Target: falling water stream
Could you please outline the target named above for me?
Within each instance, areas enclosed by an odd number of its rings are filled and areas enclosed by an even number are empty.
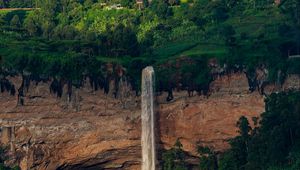
[[[142,136],[141,140],[142,148],[142,170],[155,170],[156,168],[156,156],[155,135],[155,119],[154,100],[154,96],[155,76],[153,67],[147,67],[143,70],[142,75],[142,93],[141,97],[142,103],[142,116],[141,114],[142,122]]]

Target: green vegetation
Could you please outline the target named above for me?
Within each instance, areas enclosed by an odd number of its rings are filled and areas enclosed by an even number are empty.
[[[289,91],[270,95],[266,100],[266,109],[259,121],[256,117],[252,118],[254,126],[254,128],[250,127],[247,117],[241,117],[237,123],[237,127],[239,128],[239,135],[229,141],[231,148],[223,153],[218,153],[213,150],[213,148],[199,146],[198,150],[199,156],[199,168],[202,170],[298,170],[300,166],[300,130],[299,120],[300,122],[300,92],[295,92]],[[173,148],[163,153],[163,165],[164,169],[169,170],[178,168],[182,170],[187,168],[186,163],[186,156],[182,149],[182,146],[178,140]]]
[[[172,100],[172,90],[177,89],[187,90],[191,96],[193,91],[206,95],[209,91],[209,85],[213,78],[211,71],[212,67],[207,64],[212,59],[217,61],[218,67],[223,71],[215,74],[221,74],[233,71],[244,71],[251,76],[257,67],[267,68],[269,81],[276,81],[284,78],[286,74],[299,74],[300,59],[288,59],[288,55],[295,55],[300,53],[299,20],[299,2],[295,0],[285,1],[277,7],[272,0],[235,1],[223,0],[212,1],[208,0],[180,1],[173,0],[165,1],[154,0],[149,4],[144,1],[144,8],[140,11],[134,1],[126,0],[98,1],[64,0],[43,2],[39,1],[23,1],[23,4],[18,4],[14,0],[1,0],[2,7],[36,7],[32,10],[0,10],[0,55],[2,59],[2,74],[28,74],[29,80],[40,80],[54,78],[61,82],[68,82],[79,87],[84,77],[93,77],[92,81],[102,87],[106,87],[109,80],[119,78],[115,72],[121,66],[126,68],[126,74],[134,89],[139,92],[140,74],[142,67],[150,64],[154,66],[158,73],[158,91],[168,91],[168,100]],[[256,80],[249,82],[251,91],[256,89]],[[113,74],[108,71],[107,64],[113,64]],[[93,67],[89,65],[97,63]],[[117,5],[121,4],[123,8]]]
[[[244,117],[241,118],[238,124],[240,131],[240,135],[230,141],[231,149],[229,150],[221,157],[219,169],[261,169],[267,169],[272,170],[277,169],[290,170],[299,169],[299,155],[300,151],[299,148],[300,144],[299,137],[299,133],[300,107],[299,99],[300,93],[298,92],[290,92],[286,93],[273,94],[266,99],[266,112],[262,114],[262,117],[260,122],[260,126],[256,126],[253,130],[249,125],[248,120]]]
[[[186,164],[185,161],[185,154],[183,150],[182,149],[182,145],[178,139],[174,145],[174,147],[169,150],[165,151],[162,156],[163,163],[162,169],[165,170],[186,170],[188,169]]]
[[[34,6],[35,4],[35,0],[22,0],[23,1],[17,0],[0,0],[0,9],[3,8],[29,8]],[[36,0],[37,1],[39,0]]]
[[[5,166],[4,162],[7,158],[5,154],[6,152],[6,150],[2,148],[0,148],[0,170],[19,170],[21,169],[17,166],[16,166],[13,168],[12,168]]]

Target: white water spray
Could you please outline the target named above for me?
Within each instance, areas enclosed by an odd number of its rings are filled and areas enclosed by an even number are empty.
[[[142,170],[155,170],[156,168],[156,162],[155,129],[155,121],[154,96],[155,76],[153,67],[147,67],[143,70],[142,75],[142,90],[141,88],[142,93],[141,97],[142,101],[142,116],[141,114],[142,122],[142,136],[141,140],[142,144]]]

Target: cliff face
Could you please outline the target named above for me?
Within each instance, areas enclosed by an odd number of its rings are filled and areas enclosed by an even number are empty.
[[[141,153],[140,139],[141,135],[140,110],[140,99],[131,91],[129,86],[124,81],[120,86],[116,100],[113,94],[106,95],[101,91],[94,92],[88,85],[80,89],[72,88],[73,94],[70,99],[66,93],[59,98],[49,92],[49,82],[36,84],[32,82],[25,94],[24,106],[17,106],[17,97],[4,93],[0,93],[0,112],[1,142],[10,147],[10,163],[17,162],[23,169],[140,169]],[[187,92],[175,92],[173,101],[165,102],[166,94],[157,97],[158,107],[158,137],[160,141],[160,148],[170,148],[175,142],[178,137],[183,145],[184,150],[192,156],[197,156],[196,150],[197,144],[207,145],[221,151],[229,147],[225,140],[233,137],[237,134],[236,123],[240,116],[244,115],[250,118],[259,116],[264,110],[264,97],[257,92],[250,93],[247,79],[243,72],[217,78],[211,85],[211,93],[210,97],[198,96],[188,97]],[[290,76],[282,88],[287,89],[300,87],[300,79],[296,76]],[[18,88],[21,84],[20,78],[8,78]],[[267,91],[275,90],[274,86],[268,86]]]

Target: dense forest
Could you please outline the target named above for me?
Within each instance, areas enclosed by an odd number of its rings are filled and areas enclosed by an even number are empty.
[[[36,1],[32,0],[21,0],[23,1],[17,0],[0,0],[0,8],[29,8],[34,7]]]
[[[153,0],[150,4],[145,0],[141,8],[135,1],[126,0],[118,1],[102,1],[58,0],[60,1],[32,2],[22,1],[23,3],[16,7],[35,7],[30,10],[14,10],[4,9],[0,11],[0,38],[1,73],[4,78],[8,75],[21,74],[27,82],[33,80],[40,81],[52,78],[53,91],[60,93],[61,81],[80,87],[84,78],[89,77],[96,90],[101,88],[108,92],[107,82],[112,79],[120,79],[117,73],[120,67],[126,68],[127,79],[132,85],[133,89],[139,92],[140,77],[139,73],[143,67],[150,64],[155,66],[157,73],[157,91],[167,91],[169,95],[167,100],[172,100],[172,90],[177,89],[197,92],[206,95],[209,91],[209,84],[213,79],[215,74],[222,74],[234,71],[245,71],[251,81],[256,68],[260,67],[268,70],[268,81],[272,82],[276,81],[283,82],[286,74],[300,74],[299,59],[289,59],[290,56],[299,54],[299,7],[300,3],[296,0],[288,0],[276,5],[272,0],[248,1],[223,0],[213,1],[206,0],[186,1],[165,1]],[[212,59],[217,61],[218,67],[214,73],[208,63]],[[15,93],[13,88],[6,80],[2,80],[2,86]],[[255,81],[248,83],[252,92],[256,89]],[[1,1],[10,7],[15,1]],[[108,63],[113,64],[113,73],[107,67]]]
[[[300,36],[300,0],[282,0],[279,4],[272,0],[153,0],[149,2],[145,0],[140,5],[133,0],[50,0],[46,1],[38,0],[0,0],[0,92],[8,91],[13,95],[22,93],[24,88],[29,87],[31,81],[51,81],[50,90],[61,98],[63,85],[68,83],[68,87],[81,87],[84,79],[88,77],[95,90],[101,89],[108,93],[110,80],[120,81],[120,71],[125,72],[126,79],[139,96],[140,86],[140,72],[146,65],[154,65],[157,75],[157,92],[167,91],[168,93],[167,101],[173,100],[173,89],[186,90],[191,96],[193,91],[197,91],[199,95],[209,95],[209,83],[214,79],[216,74],[221,75],[233,72],[244,72],[249,79],[249,91],[255,91],[258,83],[254,76],[256,68],[267,69],[268,83],[276,82],[283,83],[288,74],[300,74]],[[251,128],[246,117],[240,118],[238,124],[240,135],[230,141],[231,149],[224,153],[217,153],[211,148],[199,146],[200,168],[210,170],[215,169],[230,170],[277,170],[282,169],[290,170],[299,169],[300,165],[299,135],[300,95],[297,91],[269,95],[266,100],[266,110],[261,119],[253,118],[255,127]],[[182,150],[182,146],[178,140],[173,148],[162,155],[162,164],[164,170],[187,169],[185,154]],[[20,89],[16,89],[6,77],[18,75],[23,76],[23,82]]]

